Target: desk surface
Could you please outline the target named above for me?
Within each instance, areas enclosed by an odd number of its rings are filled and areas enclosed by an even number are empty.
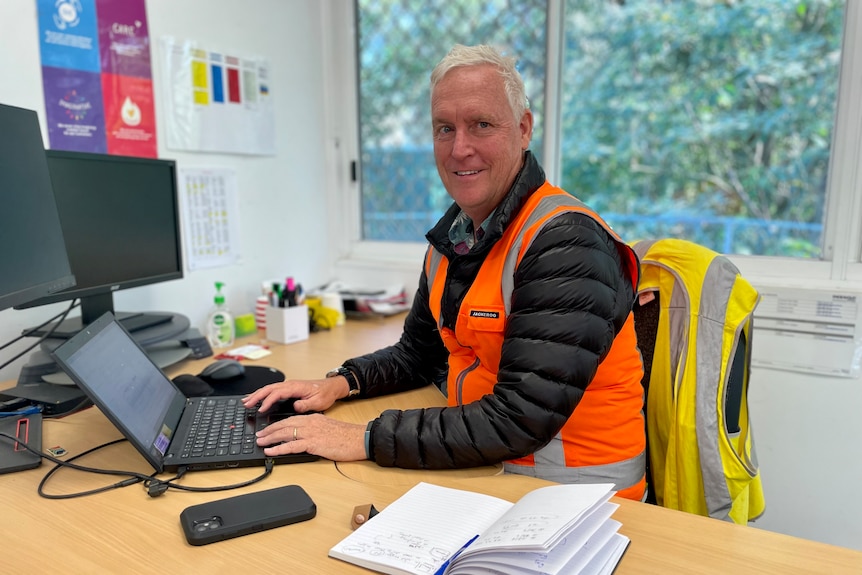
[[[526,477],[500,474],[497,467],[441,472],[382,469],[368,462],[335,465],[327,460],[275,467],[271,476],[260,483],[238,490],[205,493],[170,491],[158,498],[149,498],[139,484],[77,499],[51,500],[38,497],[37,486],[52,465],[48,462],[33,470],[0,476],[0,505],[5,523],[0,568],[4,572],[79,573],[229,572],[258,570],[291,573],[370,573],[363,569],[327,557],[327,550],[350,532],[349,520],[354,506],[369,503],[383,509],[419,480],[496,495],[513,501],[546,482]],[[625,500],[616,500],[622,505],[615,515],[633,542],[616,572],[621,575],[641,573],[862,573],[862,553],[855,551]],[[201,547],[186,544],[179,522],[180,511],[190,505],[287,484],[300,484],[317,504],[317,516],[312,520]],[[258,362],[280,368],[291,377],[316,377],[344,359],[396,341],[402,316],[383,320],[352,320],[328,333],[313,334],[308,342],[274,347],[274,354]],[[121,436],[98,410],[91,408],[73,416],[44,422],[44,446],[62,445],[72,455]],[[443,397],[434,389],[428,388],[382,398],[339,404],[329,414],[349,421],[366,421],[384,409],[442,405]],[[77,463],[98,467],[151,473],[150,467],[125,441],[82,458]],[[115,482],[114,478],[64,469],[56,473],[45,486],[48,493],[73,493]],[[231,484],[258,476],[258,468],[188,473],[181,484],[201,487]],[[173,373],[196,373],[209,359],[175,366]]]

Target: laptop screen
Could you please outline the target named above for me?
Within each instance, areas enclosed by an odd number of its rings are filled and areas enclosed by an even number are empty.
[[[107,313],[53,353],[69,375],[90,397],[103,412],[150,461],[156,469],[161,469],[161,463],[181,416],[186,398],[173,383],[153,362],[122,326],[116,322],[111,314]]]

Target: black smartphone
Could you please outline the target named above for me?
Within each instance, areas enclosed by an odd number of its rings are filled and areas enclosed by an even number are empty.
[[[296,484],[227,498],[187,507],[180,513],[180,521],[187,540],[192,545],[203,545],[311,519],[316,516],[316,505],[302,488]]]

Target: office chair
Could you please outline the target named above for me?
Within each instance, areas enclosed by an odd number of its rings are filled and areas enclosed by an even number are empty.
[[[765,507],[750,425],[747,401],[751,346],[752,316],[760,296],[726,257],[692,242],[670,238],[632,243],[639,258],[641,274],[634,313],[636,330],[644,364],[644,412],[647,428],[647,501],[658,505],[744,524],[760,515]]]

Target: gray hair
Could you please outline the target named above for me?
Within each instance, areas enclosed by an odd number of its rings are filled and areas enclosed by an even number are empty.
[[[489,64],[495,67],[503,80],[508,100],[516,121],[519,121],[529,106],[522,77],[516,68],[516,58],[509,56],[505,56],[492,46],[486,45],[466,46],[457,43],[450,51],[437,65],[432,72],[430,82],[431,93],[448,72],[454,68]]]

